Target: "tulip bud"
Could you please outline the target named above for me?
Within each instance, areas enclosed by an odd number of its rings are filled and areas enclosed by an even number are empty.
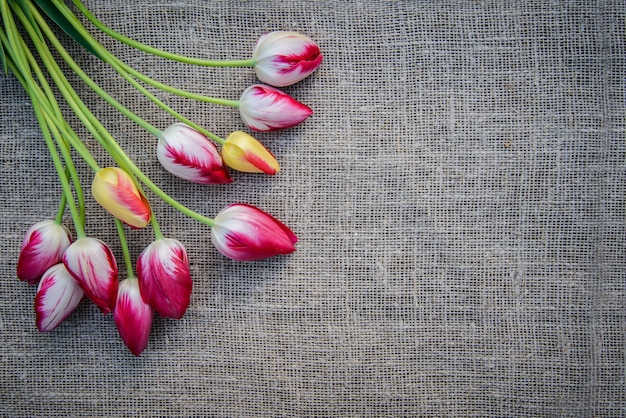
[[[100,169],[95,175],[92,184],[92,193],[95,200],[106,210],[123,222],[134,228],[142,228],[146,226],[150,219],[151,215],[151,210],[148,201],[138,189],[135,183],[129,174],[120,168],[114,167]]]
[[[247,133],[241,131],[237,131],[230,134],[227,138],[225,143],[222,147],[221,153],[224,161],[228,166],[238,171],[256,173],[263,173],[271,175],[275,174],[280,170],[280,166],[272,154],[258,141]]]
[[[307,106],[299,102],[285,93],[279,90],[269,86],[257,84],[249,87],[242,93],[239,102],[239,110],[244,123],[251,129],[257,131],[269,131],[287,128],[297,125],[313,114],[313,111]]]
[[[122,339],[126,345],[135,356],[139,356],[143,352],[147,345],[153,318],[152,308],[142,300],[137,278],[130,277],[122,280],[119,284],[117,299],[113,316],[115,324]]]
[[[117,294],[118,280],[118,268],[113,253],[105,243],[96,238],[84,237],[77,240],[68,247],[63,256],[63,262],[70,274],[74,277],[89,299],[105,314],[109,313],[114,307]]]
[[[280,254],[288,254],[296,250],[294,245],[298,240],[294,233],[285,225],[270,215],[253,206],[245,204],[231,204],[221,211],[215,218],[211,233],[212,242],[222,254],[232,259],[243,261],[256,260],[270,257]]]
[[[295,83],[303,79],[316,70],[322,62],[323,57],[318,46],[309,38],[296,32],[278,31],[264,34],[259,39],[252,54],[255,62],[255,70],[259,79],[263,82],[278,87],[284,87]]]
[[[183,123],[175,123],[163,131],[159,138],[157,148],[157,156],[159,161],[165,169],[176,176],[189,181],[202,184],[225,184],[233,182],[224,165],[215,145],[201,133]]]
[[[155,241],[145,248],[139,257],[137,263],[137,271],[139,286],[143,300],[147,303],[162,316],[179,319],[183,316],[190,302],[190,297],[192,289],[192,280],[190,274],[188,257],[184,246],[177,239],[163,238]]]
[[[36,283],[42,276],[46,270],[57,263],[61,262],[63,253],[70,244],[72,238],[68,229],[52,220],[44,220],[33,225],[27,232],[23,240],[17,264],[17,275],[20,280],[26,281],[30,284]]]
[[[84,292],[61,262],[49,268],[43,275],[39,283],[35,301],[36,323],[39,331],[44,332],[49,331],[55,328],[65,320],[74,310],[83,298]]]

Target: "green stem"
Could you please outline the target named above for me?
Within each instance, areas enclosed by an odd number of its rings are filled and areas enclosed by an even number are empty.
[[[7,39],[6,42],[6,50],[12,54],[14,64],[22,71],[27,71],[28,67],[27,60],[23,49],[18,47],[20,36],[6,0],[0,0],[0,13],[2,16],[4,27],[4,32],[0,32],[5,34]]]
[[[41,88],[34,82],[30,84],[36,94],[40,97],[40,102],[43,108],[46,110],[49,117],[54,120],[54,125],[63,133],[63,138],[69,141],[70,145],[76,149],[79,154],[94,171],[98,171],[99,168],[95,160],[84,145],[78,136],[72,129],[63,117],[62,113],[53,93],[39,65],[21,37],[19,41],[22,48],[26,53],[28,61],[32,64],[32,68],[41,84]],[[28,74],[25,69],[21,70],[24,75]],[[8,41],[4,37],[3,42]],[[46,96],[46,100],[41,99]]]
[[[89,42],[91,47],[99,54],[99,57],[103,59],[117,71],[121,68],[134,77],[146,83],[169,93],[199,101],[238,108],[239,104],[239,100],[230,100],[201,95],[172,87],[166,84],[157,81],[137,71],[120,60],[112,54],[98,42],[94,38],[84,27],[67,6],[61,2],[55,2],[57,8],[72,24],[75,29]],[[31,5],[31,9],[35,7]]]
[[[26,46],[24,40],[20,38],[22,46],[27,52],[27,57],[31,67],[40,83],[43,87],[39,87],[35,82],[33,85],[34,93],[39,96],[39,100],[45,110],[44,114],[50,127],[53,131],[53,137],[57,139],[57,143],[66,165],[66,169],[69,173],[75,188],[79,211],[81,220],[81,224],[85,224],[85,204],[84,195],[80,180],[71,155],[68,141],[80,141],[74,132],[65,130],[67,123],[63,117],[53,94],[41,69],[31,53]],[[87,160],[91,159],[91,165],[97,165],[89,153]]]
[[[61,193],[61,199],[59,205],[59,209],[57,210],[57,214],[55,218],[55,223],[60,225],[62,222],[63,217],[67,203],[67,199],[65,193]],[[66,176],[69,174],[66,169]]]
[[[72,58],[63,47],[40,14],[34,9],[33,14],[40,27],[59,54],[68,64],[73,71],[93,90],[106,101],[127,117],[157,137],[160,135],[161,131],[134,113],[117,101],[104,90],[95,83]]]
[[[161,131],[147,122],[119,103],[95,83],[80,67],[71,57],[63,47],[40,15],[35,17],[48,38],[64,60],[69,64],[73,71],[97,93],[114,107],[141,126],[150,132],[156,137],[160,137]],[[223,145],[226,141],[218,136],[206,130],[195,123],[176,112],[143,87],[125,71],[121,68],[118,68],[118,72],[137,89],[149,99],[176,118],[190,126],[204,135]]]
[[[208,226],[214,226],[214,220],[204,216],[186,207],[171,197],[157,186],[136,166],[106,129],[92,113],[75,92],[45,45],[45,44],[33,38],[33,43],[37,49],[39,54],[49,73],[68,104],[85,127],[96,139],[104,149],[108,152],[121,168],[133,174],[154,193],[167,203],[182,213]],[[27,23],[25,29],[31,37],[37,36]]]
[[[209,60],[189,57],[164,51],[144,44],[123,35],[109,28],[100,21],[78,0],[73,0],[75,5],[85,16],[88,20],[102,31],[117,40],[139,50],[168,59],[194,65],[202,66],[221,67],[252,67],[256,64],[254,59],[240,60]]]
[[[161,232],[160,227],[157,221],[155,215],[154,217],[154,213],[151,217],[151,225],[153,229],[154,234],[156,239],[161,239],[163,238],[163,234]]]
[[[33,102],[33,107],[52,160],[58,175],[65,196],[66,196],[71,215],[73,219],[78,239],[86,236],[79,211],[71,198],[72,194],[69,182],[64,175],[64,169],[60,157],[57,152],[54,145],[54,141],[51,136],[45,117],[42,112],[42,108],[37,105],[38,101],[36,96],[31,94],[32,92],[25,86]]]
[[[134,278],[135,274],[132,266],[132,262],[128,245],[122,222],[116,218],[115,221],[116,226],[121,246],[122,250],[123,257],[126,269],[127,274],[127,278]]]
[[[46,110],[48,107],[45,96],[42,95],[28,67],[21,66],[15,63],[15,50],[6,48],[12,53],[7,61],[9,67],[31,98],[32,105],[43,135],[62,187],[63,191],[63,195],[69,208],[79,238],[85,236],[83,218],[82,214],[75,205],[70,185],[67,176],[66,171],[56,150],[54,141],[50,133],[49,126],[49,119],[46,114]],[[4,34],[0,32],[0,37],[3,44],[7,44],[8,39]],[[59,223],[62,217],[63,210],[59,210],[56,219]]]

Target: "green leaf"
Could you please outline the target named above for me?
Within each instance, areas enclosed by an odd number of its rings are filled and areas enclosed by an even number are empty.
[[[33,0],[47,16],[52,20],[64,31],[85,49],[98,58],[102,59],[99,55],[90,45],[87,39],[78,31],[74,27],[68,19],[58,10],[57,6],[54,6],[55,0]]]

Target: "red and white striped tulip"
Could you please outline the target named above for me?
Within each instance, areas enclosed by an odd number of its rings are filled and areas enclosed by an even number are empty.
[[[287,94],[275,88],[265,85],[257,84],[249,87],[242,93],[239,102],[239,107],[240,114],[245,124],[251,129],[257,131],[270,131],[288,128],[296,125],[308,118],[313,112],[309,107],[304,104],[299,102]]]
[[[72,239],[71,234],[66,227],[52,220],[44,220],[33,225],[27,232],[23,240],[17,264],[17,275],[20,280],[26,281],[30,284],[35,284],[42,276],[47,269],[61,261],[64,252],[70,244]]]
[[[96,238],[84,237],[77,240],[68,247],[63,256],[63,262],[70,274],[74,277],[89,299],[105,314],[113,310],[117,296],[118,280],[118,269],[113,253],[105,243]]]
[[[35,301],[36,324],[40,332],[44,332],[52,330],[62,323],[74,310],[84,297],[84,292],[62,263],[58,263],[49,268],[43,275],[39,283]]]
[[[130,350],[135,356],[139,356],[147,346],[153,318],[152,308],[143,301],[140,291],[137,278],[130,277],[122,280],[119,284],[117,299],[113,315],[116,326],[123,341]]]
[[[274,156],[258,141],[250,135],[242,131],[237,131],[230,134],[222,147],[221,154],[224,161],[228,166],[238,171],[256,173],[264,173],[270,175],[276,174],[281,169]]]
[[[258,77],[262,82],[279,87],[291,85],[305,78],[317,69],[322,61],[323,57],[318,46],[307,36],[295,32],[283,31],[277,31],[264,34],[258,40],[253,53],[254,67]]]
[[[214,143],[201,133],[187,125],[182,123],[175,123],[164,130],[159,137],[157,148],[157,157],[162,166],[169,172],[176,176],[189,181],[202,184],[225,184],[233,182],[231,178]]]
[[[169,238],[162,238],[156,240],[146,247],[139,257],[137,263],[137,274],[142,297],[160,316],[181,319],[190,303],[190,297],[192,290],[192,282],[187,253],[182,243],[177,240]]]
[[[296,250],[294,245],[298,240],[295,234],[285,225],[269,214],[253,206],[245,204],[231,204],[217,214],[214,220],[214,224],[211,231],[212,242],[221,254],[235,260],[246,261],[262,259],[281,254],[289,254]]]

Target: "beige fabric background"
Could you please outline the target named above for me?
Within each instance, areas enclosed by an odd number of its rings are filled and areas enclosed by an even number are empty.
[[[148,348],[139,359],[132,356],[120,340],[112,320],[86,302],[56,331],[40,335],[34,324],[33,300],[36,289],[16,280],[15,266],[22,236],[32,223],[55,216],[60,189],[26,95],[13,77],[0,77],[0,166],[2,199],[0,285],[0,415],[8,417],[106,416],[343,417],[377,416],[610,417],[626,415],[625,182],[625,46],[626,6],[623,1],[201,1],[92,0],[86,3],[101,20],[129,36],[170,51],[211,58],[248,58],[258,36],[269,30],[297,30],[317,40],[327,59],[311,78],[284,90],[313,108],[316,114],[296,129],[257,135],[276,155],[283,169],[275,178],[235,173],[233,185],[212,187],[187,184],[166,174],[156,162],[155,139],[105,105],[83,86],[78,89],[88,105],[154,181],[191,208],[212,217],[229,202],[249,202],[272,213],[292,227],[301,240],[294,255],[253,263],[232,262],[219,255],[210,243],[207,229],[152,198],[163,232],[182,241],[188,247],[194,281],[191,305],[182,321],[155,319]],[[256,80],[252,70],[195,68],[140,54],[97,34],[120,58],[147,74],[181,88],[232,99]],[[72,48],[84,68],[113,95],[160,128],[173,122],[96,59]],[[173,107],[221,136],[244,127],[236,110],[160,94]],[[108,242],[122,259],[112,220],[90,200],[87,232]],[[129,232],[133,258],[153,239],[150,230]],[[107,161],[89,135],[81,132],[104,166]]]

